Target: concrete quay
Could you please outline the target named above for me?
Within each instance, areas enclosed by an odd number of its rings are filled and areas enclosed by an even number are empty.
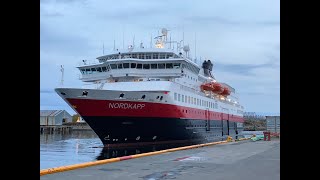
[[[271,141],[255,141],[247,140],[235,142],[226,142],[219,144],[197,148],[183,150],[171,152],[166,152],[149,156],[142,156],[133,159],[129,158],[122,158],[122,161],[115,161],[111,163],[92,166],[39,176],[41,180],[71,180],[75,179],[80,180],[125,180],[129,179],[146,180],[160,180],[165,179],[188,180],[200,179],[203,180],[254,180],[276,180],[280,179],[280,138],[272,138]]]

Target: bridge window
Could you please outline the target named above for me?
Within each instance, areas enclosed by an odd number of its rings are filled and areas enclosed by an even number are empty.
[[[166,69],[172,69],[173,68],[173,64],[171,63],[166,63]]]
[[[150,64],[143,64],[143,69],[150,69]]]
[[[118,69],[122,69],[123,68],[122,64],[118,64]]]
[[[96,70],[97,68],[97,72],[102,72],[101,67],[97,67]]]
[[[91,68],[92,73],[97,73],[96,68]]]
[[[157,69],[157,64],[151,64],[151,69]]]
[[[136,68],[136,63],[131,63],[131,68]]]
[[[105,72],[107,71],[106,67],[102,67],[102,71]]]
[[[142,69],[142,64],[137,64],[137,69]]]
[[[180,63],[173,63],[173,67],[176,69],[180,68]]]
[[[153,53],[153,59],[158,59],[158,53]]]
[[[173,54],[167,54],[166,58],[168,59],[173,57]]]
[[[123,68],[129,68],[129,63],[123,63]]]
[[[137,54],[132,54],[132,58],[137,58]]]
[[[117,65],[115,64],[110,64],[111,69],[117,69]]]
[[[163,63],[159,64],[158,65],[158,69],[165,69],[165,64]]]
[[[151,59],[151,55],[153,55],[151,53],[147,53],[146,55],[146,59]]]
[[[165,59],[166,54],[162,53],[160,53],[159,58],[160,59]]]
[[[144,54],[139,54],[139,59],[145,59]]]

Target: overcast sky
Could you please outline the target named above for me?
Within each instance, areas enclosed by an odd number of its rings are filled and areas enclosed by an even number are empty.
[[[245,107],[245,111],[263,113],[280,113],[280,4],[279,0],[179,0],[119,0],[115,1],[103,0],[40,0],[40,109],[64,109],[72,114],[76,113],[53,91],[55,87],[59,86],[61,79],[60,65],[64,65],[65,70],[64,79],[64,85],[70,87],[81,87],[82,83],[79,79],[79,74],[77,67],[82,59],[92,60],[103,54],[103,43],[105,51],[113,49],[114,39],[117,47],[122,48],[124,38],[125,46],[130,45],[134,36],[136,45],[141,42],[149,48],[151,36],[155,36],[161,28],[168,28],[173,39],[181,40],[183,32],[185,43],[190,45],[191,56],[197,55],[198,59],[210,58],[214,63],[214,74],[217,80],[227,83],[234,87],[239,94],[240,102]],[[196,40],[196,54],[195,51],[195,38]]]

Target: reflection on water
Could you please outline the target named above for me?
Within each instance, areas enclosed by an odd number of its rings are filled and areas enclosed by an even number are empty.
[[[171,148],[178,147],[177,145],[157,145],[147,146],[136,148],[128,148],[110,149],[104,148],[100,140],[96,134],[92,131],[72,131],[74,132],[61,134],[62,133],[48,134],[40,134],[40,169],[44,169],[80,163],[112,158],[143,153]],[[181,144],[178,146],[182,146]]]
[[[72,133],[68,133],[60,134],[62,133],[48,134],[40,134],[40,169],[44,169],[49,168],[86,162],[90,161],[94,161],[97,155],[101,154],[102,145],[101,141],[93,131],[73,131]]]
[[[169,145],[150,145],[141,147],[137,147],[133,148],[134,147],[126,148],[103,148],[101,151],[100,155],[95,158],[98,160],[100,160],[112,158],[125,156],[137,154],[150,152],[173,148],[190,145],[192,144],[181,144],[177,145],[175,144],[171,144]]]

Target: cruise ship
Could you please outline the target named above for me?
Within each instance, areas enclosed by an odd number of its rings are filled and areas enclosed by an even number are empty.
[[[189,55],[191,48],[187,45],[183,45],[183,41],[174,41],[168,40],[168,30],[163,28],[160,35],[154,38],[155,43],[153,47],[145,48],[142,43],[137,48],[134,43],[123,49],[114,49],[108,54],[97,57],[96,63],[88,63],[85,59],[78,68],[81,73],[80,79],[84,84],[82,88],[70,87],[60,87],[55,89],[56,93],[75,111],[83,118],[98,136],[105,147],[123,147],[159,144],[202,143],[223,140],[230,136],[237,138],[243,129],[243,116],[244,108],[240,103],[236,90],[225,82],[221,82],[214,77],[213,70],[213,62],[210,58],[202,61],[199,66]]]

